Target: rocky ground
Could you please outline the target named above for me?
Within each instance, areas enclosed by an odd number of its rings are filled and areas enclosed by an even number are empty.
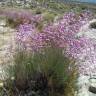
[[[78,82],[78,87],[79,91],[78,89],[78,95],[75,96],[96,96],[96,75],[91,76],[93,75],[90,76],[86,75],[87,76],[82,75],[80,77],[79,75]],[[96,28],[92,28],[91,30],[90,25],[91,23],[96,22],[96,19],[91,20],[93,21],[88,22],[88,24],[87,24],[82,27],[80,31],[77,35],[80,36],[84,36],[88,38],[95,39],[96,39]],[[94,65],[90,64],[91,66],[90,67]]]
[[[4,70],[3,70],[7,65],[11,63],[12,55],[12,50],[14,46],[14,29],[10,28],[11,27],[6,26],[6,24],[5,20],[1,20],[0,25],[0,80],[3,79],[4,79],[4,74],[2,76],[2,71],[4,73]]]

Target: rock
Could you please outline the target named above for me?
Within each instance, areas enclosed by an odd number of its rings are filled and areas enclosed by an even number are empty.
[[[96,96],[96,94],[89,92],[89,96]]]
[[[78,79],[77,85],[78,87],[77,95],[75,96],[96,96],[96,76],[90,76],[92,77],[88,76],[80,75]]]
[[[1,34],[4,30],[4,27],[2,26],[0,26],[0,32]]]
[[[95,79],[96,76],[93,77],[89,79],[90,83],[89,91],[95,94],[96,94],[96,77]]]
[[[92,28],[90,27],[92,23],[96,23],[96,19],[92,19],[94,20],[89,21],[87,24],[82,27],[81,28],[79,32],[76,36],[80,37],[83,36],[90,38],[96,39],[96,28]]]
[[[2,82],[0,82],[0,87],[1,89],[4,85],[4,83]]]
[[[6,24],[6,20],[0,20],[0,26],[5,26]]]
[[[78,91],[77,96],[89,96],[89,90],[88,92],[89,86],[89,78],[91,77],[82,75],[80,76],[79,76],[77,85],[78,87]]]
[[[37,92],[32,91],[28,91],[30,92],[26,95],[29,96],[37,96],[36,93]]]
[[[95,79],[96,76],[94,76],[94,77],[89,79],[90,82],[90,86],[96,87],[96,77]]]

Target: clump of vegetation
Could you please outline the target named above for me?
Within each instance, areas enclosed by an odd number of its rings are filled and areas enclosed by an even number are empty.
[[[44,15],[44,21],[50,23],[52,23],[53,22],[55,17],[57,14],[53,12],[46,12]]]
[[[43,8],[39,9],[41,8],[37,8],[35,11],[35,14],[42,14],[45,10]]]
[[[18,24],[21,24],[21,20],[18,20],[14,21],[13,19],[9,18],[6,19],[7,25],[8,26],[9,26],[13,28],[15,28],[20,25]]]
[[[9,78],[4,82],[4,86],[3,87],[2,92],[6,92],[4,91],[7,90],[6,91],[8,95],[6,96],[26,96],[24,95],[33,96],[74,96],[76,80],[77,76],[77,68],[75,64],[75,60],[71,58],[65,56],[61,49],[55,48],[47,48],[42,51],[44,52],[38,52],[34,53],[34,55],[30,53],[30,54],[27,53],[23,51],[19,52],[16,53],[14,57],[14,64],[13,66],[9,66],[8,72],[9,74]],[[4,96],[3,94],[2,96]]]
[[[92,28],[96,29],[96,22],[94,22],[90,24],[90,28]]]

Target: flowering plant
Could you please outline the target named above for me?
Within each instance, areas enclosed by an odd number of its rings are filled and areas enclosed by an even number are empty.
[[[87,23],[88,20],[86,21],[87,16],[86,18],[85,19],[85,13],[82,13],[83,16],[84,14],[84,16],[80,17],[81,16],[76,17],[78,16],[74,13],[70,12],[71,13],[65,13],[62,19],[57,22],[55,23],[57,24],[50,24],[44,27],[43,28],[42,32],[38,32],[36,29],[36,27],[30,27],[35,25],[34,24],[34,23],[30,26],[30,24],[28,25],[26,24],[22,25],[21,24],[19,28],[16,37],[17,35],[17,40],[19,37],[19,41],[22,41],[23,44],[26,45],[29,43],[27,42],[28,43],[24,42],[27,41],[30,37],[31,41],[29,41],[30,43],[33,42],[35,43],[30,44],[30,47],[33,48],[38,49],[38,48],[46,46],[46,44],[52,43],[53,44],[56,46],[63,47],[63,48],[67,46],[69,43],[69,41],[74,42],[77,40],[75,37],[76,34],[79,30],[83,24]],[[23,40],[23,38],[27,38],[24,41]],[[31,29],[33,31],[28,31]],[[23,32],[22,29],[22,28],[24,28]],[[27,26],[28,28],[25,27]],[[33,35],[28,35],[31,34]]]
[[[84,61],[84,58],[89,58],[89,61],[83,62],[84,64],[81,65],[81,63],[77,66],[79,66],[79,70],[80,74],[89,74],[91,72],[95,73],[94,69],[93,71],[90,71],[96,67],[89,69],[91,68],[87,65],[86,64],[91,62],[92,64],[93,60],[92,58],[95,56],[95,52],[93,57],[93,53],[89,54],[89,53],[93,51],[89,50],[91,51],[87,51],[92,47],[92,48],[94,47],[93,45],[95,44],[91,43],[95,40],[91,40],[85,37],[79,37],[81,38],[76,37],[76,35],[79,31],[81,27],[89,21],[91,17],[91,14],[88,12],[77,14],[76,14],[72,12],[68,12],[70,13],[65,13],[63,17],[55,23],[44,26],[42,32],[38,32],[36,29],[36,27],[28,27],[28,29],[23,31],[20,29],[23,29],[19,27],[18,34],[16,36],[17,40],[23,44],[26,50],[27,49],[33,51],[37,51],[43,48],[47,47],[51,45],[53,45],[60,48],[65,48],[66,50],[66,55],[71,56],[79,60]],[[29,25],[19,25],[22,26],[31,26]],[[33,31],[27,31],[31,29]],[[32,26],[35,24],[31,25]],[[93,65],[95,66],[94,63]],[[86,52],[85,50],[86,48]],[[30,34],[32,35],[29,35]]]

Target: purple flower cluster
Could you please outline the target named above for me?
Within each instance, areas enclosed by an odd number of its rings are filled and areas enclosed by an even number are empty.
[[[89,75],[96,75],[96,40],[87,38],[83,38],[85,39],[83,41],[84,45],[81,49],[81,51],[77,54],[75,54],[75,57],[79,59],[81,61],[79,65],[78,63],[79,69],[80,74]]]
[[[68,12],[70,13],[65,13],[62,19],[55,23],[58,23],[56,24],[52,24],[48,25],[43,28],[42,32],[37,32],[37,31],[36,27],[31,27],[34,26],[34,22],[32,25],[28,24],[20,25],[20,27],[18,29],[18,34],[15,36],[19,37],[16,39],[21,38],[18,40],[23,42],[21,43],[25,43],[26,46],[26,43],[24,42],[29,40],[29,38],[33,40],[29,41],[31,42],[35,41],[34,42],[34,43],[35,44],[31,43],[34,44],[30,46],[33,46],[34,45],[34,47],[36,49],[40,48],[41,46],[41,48],[47,45],[52,44],[56,46],[64,48],[65,47],[68,45],[70,45],[69,42],[69,41],[74,42],[76,41],[77,43],[77,38],[75,41],[75,35],[79,30],[82,25],[83,25],[82,21],[82,20],[84,21],[86,21],[86,18],[89,19],[86,17],[87,18],[83,17],[85,16],[84,13],[82,13],[84,16],[82,16],[83,19],[81,20],[81,17],[74,13],[72,12]],[[34,20],[38,19],[37,18],[36,16]],[[28,34],[32,34],[32,35],[30,35]],[[43,43],[40,43],[41,41]],[[41,45],[39,46],[38,44],[39,44]],[[23,38],[22,36],[23,34]],[[34,38],[34,40],[32,39]],[[38,43],[36,42],[40,42]],[[34,33],[34,36],[33,34]],[[28,42],[27,43],[28,45]]]
[[[20,43],[19,44],[23,45],[24,48],[29,48],[30,44],[31,46],[32,40],[31,39],[34,34],[36,31],[34,26],[30,24],[22,24],[24,25],[20,25],[18,29],[18,32],[16,34],[16,41]]]
[[[96,68],[96,61],[95,63],[96,56],[95,51],[96,53],[96,47],[95,43],[92,43],[95,41],[84,37],[76,38],[76,34],[79,32],[80,28],[90,20],[91,16],[92,15],[88,12],[80,13],[81,14],[76,14],[72,12],[68,12],[70,13],[65,13],[63,17],[58,21],[53,24],[47,25],[42,29],[42,32],[39,32],[36,27],[34,23],[30,24],[24,24],[19,26],[18,31],[16,35],[16,38],[17,42],[21,43],[22,46],[23,44],[23,48],[27,49],[25,50],[37,51],[43,48],[47,47],[51,45],[53,45],[60,48],[66,48],[66,54],[75,58],[81,62],[82,60],[82,64],[78,64],[79,68],[80,74],[88,74],[92,72],[92,73],[96,73],[95,68]],[[34,22],[37,17],[33,17],[35,18],[34,20]],[[93,66],[90,66],[90,64],[93,64]],[[95,67],[93,67],[94,65]]]

